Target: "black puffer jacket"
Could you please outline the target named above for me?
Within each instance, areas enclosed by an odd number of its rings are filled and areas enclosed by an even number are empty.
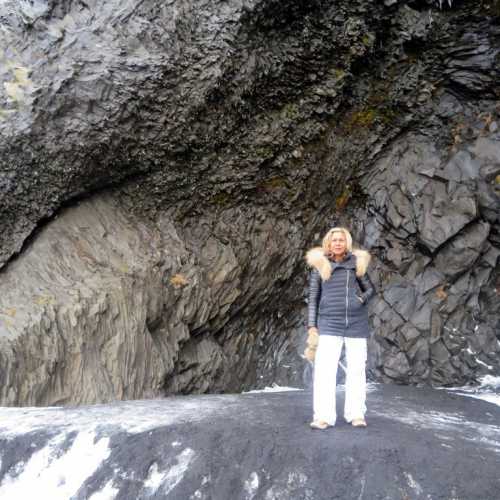
[[[320,256],[317,249],[312,249],[319,261],[308,254],[308,262],[315,267],[310,274],[308,313],[308,327],[318,327],[320,335],[330,335],[361,338],[369,338],[369,332],[367,304],[369,300],[374,294],[375,290],[366,272],[366,268],[370,257],[366,251],[358,250],[348,254],[342,262],[335,262],[328,259],[322,252]],[[366,260],[360,266],[358,260]]]

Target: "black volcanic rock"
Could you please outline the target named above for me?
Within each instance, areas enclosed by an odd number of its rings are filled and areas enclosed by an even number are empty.
[[[496,499],[500,483],[497,471],[500,464],[500,408],[489,403],[429,389],[378,385],[370,387],[368,395],[368,429],[355,429],[339,418],[336,426],[325,431],[314,431],[308,427],[312,394],[300,392],[268,394],[220,395],[175,397],[162,400],[139,401],[73,408],[0,409],[0,441],[2,460],[0,471],[0,497],[26,497],[34,490],[60,498],[88,499],[94,494],[123,499],[169,498],[176,499],[305,499],[316,500],[374,498],[396,499],[445,498],[467,498]],[[343,407],[343,396],[339,394],[339,408]],[[78,459],[78,467],[71,466]]]
[[[315,0],[306,2],[268,0],[157,2],[149,0],[86,2],[43,0],[20,2],[9,0],[2,3],[0,45],[0,402],[10,405],[86,403],[178,393],[234,391],[274,380],[291,383],[301,380],[304,328],[305,253],[333,223],[350,226],[357,243],[374,253],[371,273],[379,291],[370,307],[374,335],[371,343],[370,374],[380,380],[406,383],[461,384],[500,370],[498,334],[500,230],[499,67],[500,31],[496,1],[466,1],[447,6],[423,0],[388,2]]]

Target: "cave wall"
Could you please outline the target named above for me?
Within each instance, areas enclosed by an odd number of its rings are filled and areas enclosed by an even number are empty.
[[[205,220],[205,228],[196,228],[197,249],[192,245],[194,233],[177,230],[169,218],[158,219],[157,226],[148,225],[122,209],[116,197],[101,194],[67,209],[47,225],[25,252],[4,271],[0,289],[3,303],[11,306],[3,309],[2,348],[0,355],[1,401],[8,405],[69,404],[149,397],[165,394],[233,390],[256,384],[256,370],[265,336],[273,334],[272,344],[275,355],[281,343],[287,345],[288,329],[275,334],[276,323],[287,323],[271,315],[276,308],[286,311],[291,305],[276,297],[279,287],[269,276],[286,284],[296,264],[291,254],[304,237],[282,220],[267,219],[253,228],[237,209],[216,220]],[[268,313],[262,303],[273,301]]]
[[[384,380],[405,383],[430,382],[437,385],[454,385],[465,384],[480,376],[498,370],[500,338],[497,313],[499,304],[498,283],[499,232],[498,189],[492,176],[498,171],[500,152],[499,139],[482,128],[475,130],[476,139],[461,145],[443,159],[433,140],[422,136],[407,136],[404,142],[395,142],[389,151],[375,163],[372,178],[363,182],[364,188],[373,194],[366,208],[365,243],[373,242],[380,260],[375,273],[380,284],[379,293],[372,307],[373,325],[377,334],[372,343],[372,363],[374,372]]]
[[[458,384],[472,382],[485,373],[499,373],[499,203],[500,35],[498,2],[461,2],[440,8],[434,1],[249,1],[233,2],[181,1],[158,5],[153,1],[93,2],[6,2],[2,13],[0,119],[0,262],[0,371],[2,404],[67,404],[147,397],[171,393],[235,391],[271,382],[299,383],[303,366],[299,355],[304,339],[304,292],[306,272],[301,255],[333,224],[344,223],[375,257],[371,272],[379,293],[370,306],[372,327],[370,373],[379,380],[406,383]]]

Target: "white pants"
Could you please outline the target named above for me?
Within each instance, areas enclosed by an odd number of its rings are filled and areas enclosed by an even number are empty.
[[[335,425],[336,417],[336,380],[338,363],[341,355],[342,346],[345,342],[347,366],[345,392],[344,417],[348,423],[357,418],[364,418],[366,410],[366,377],[365,368],[367,356],[367,340],[363,338],[347,338],[335,336],[320,335],[314,366],[314,377],[313,398],[314,420],[326,422],[331,425]]]

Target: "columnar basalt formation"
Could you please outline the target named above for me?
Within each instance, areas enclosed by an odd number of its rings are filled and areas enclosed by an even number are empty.
[[[271,381],[296,384],[301,379],[305,270],[302,255],[332,223],[344,223],[375,257],[371,271],[379,292],[370,307],[373,327],[371,373],[379,379],[404,383],[463,384],[500,371],[499,290],[500,87],[500,10],[497,0],[440,6],[435,1],[296,1],[252,0],[234,2],[182,1],[161,4],[148,0],[97,2],[39,0],[31,2],[4,1],[0,29],[0,228],[0,402],[13,405],[81,403],[179,393],[232,391]]]

